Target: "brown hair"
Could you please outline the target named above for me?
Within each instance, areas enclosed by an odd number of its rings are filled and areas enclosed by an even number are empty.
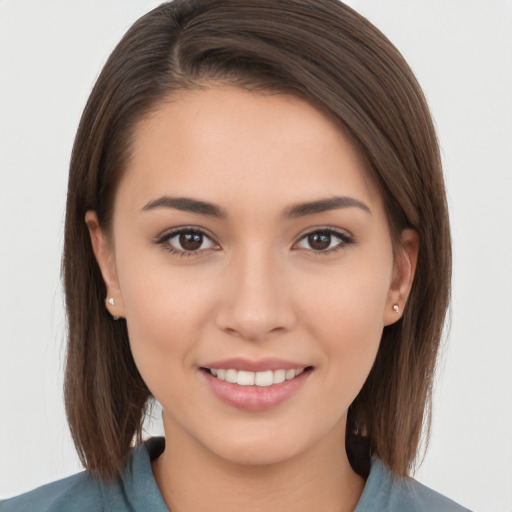
[[[137,122],[174,91],[201,87],[210,81],[294,95],[306,100],[336,120],[357,147],[384,199],[394,241],[405,227],[414,227],[420,238],[420,250],[414,284],[402,319],[385,328],[376,360],[364,386],[349,409],[346,444],[350,462],[358,474],[367,475],[371,455],[377,456],[398,475],[407,475],[416,456],[423,426],[429,426],[431,389],[435,364],[450,291],[451,257],[448,215],[437,138],[424,96],[407,63],[386,37],[364,18],[337,0],[176,0],[152,10],[133,25],[110,56],[93,89],[81,119],[71,158],[65,232],[63,271],[68,318],[68,339],[65,397],[68,420],[78,453],[85,467],[104,478],[113,478],[120,473],[132,442],[141,443],[143,419],[151,396],[137,369],[131,355],[125,321],[112,322],[104,306],[105,288],[92,248],[84,217],[87,210],[96,210],[101,228],[109,230],[116,188],[130,155],[130,142]]]

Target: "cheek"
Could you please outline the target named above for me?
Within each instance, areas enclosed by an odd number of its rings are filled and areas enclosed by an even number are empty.
[[[326,280],[321,292],[317,287],[315,293],[309,293],[311,308],[305,311],[309,319],[309,328],[313,337],[321,343],[325,359],[324,363],[330,368],[326,375],[330,389],[343,394],[351,402],[363,385],[370,371],[378,351],[383,329],[383,314],[386,306],[391,272],[369,272],[367,266],[365,272],[354,270],[349,273],[340,273],[339,279]]]
[[[153,390],[152,383],[159,379],[172,379],[172,375],[184,366],[193,366],[193,356],[209,313],[211,291],[207,285],[198,286],[198,281],[208,282],[168,266],[158,265],[146,258],[137,258],[133,251],[129,259],[118,261],[118,270],[132,354],[139,370],[149,388]]]

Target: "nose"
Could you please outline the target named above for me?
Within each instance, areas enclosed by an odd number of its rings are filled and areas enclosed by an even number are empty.
[[[230,334],[252,342],[261,342],[280,333],[289,332],[297,322],[291,298],[293,294],[287,273],[276,263],[276,257],[262,251],[248,251],[233,260],[227,269],[223,290],[220,295],[221,299],[216,318],[217,326],[222,330]]]

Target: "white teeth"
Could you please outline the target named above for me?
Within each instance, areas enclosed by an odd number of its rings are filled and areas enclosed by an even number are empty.
[[[255,383],[255,374],[254,372],[242,371],[238,371],[237,374],[236,383],[240,385],[245,386],[254,385]]]
[[[255,373],[255,385],[264,387],[273,385],[273,371],[262,371],[264,372],[259,372]]]
[[[235,383],[242,386],[251,386],[255,385],[261,387],[266,387],[284,382],[286,380],[290,380],[303,373],[304,368],[302,368],[297,370],[293,369],[286,370],[282,369],[257,372],[243,371],[238,371],[234,369],[210,369],[211,374],[221,380],[224,380],[231,383]]]
[[[286,370],[285,376],[286,380],[289,380],[295,377],[295,374],[296,370],[292,369],[288,369],[290,370]]]
[[[283,369],[279,369],[281,370],[275,370],[273,373],[273,383],[275,384],[283,382],[286,380],[286,371]]]
[[[237,381],[237,371],[233,369],[228,369],[227,371],[226,369],[225,380],[228,382],[232,383],[236,383]]]

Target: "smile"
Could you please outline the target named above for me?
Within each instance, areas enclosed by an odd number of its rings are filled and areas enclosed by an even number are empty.
[[[200,367],[205,383],[217,398],[230,406],[248,411],[260,411],[270,409],[293,397],[309,381],[314,368],[310,366],[302,366],[298,368],[296,364],[275,360],[261,361],[257,363],[252,363],[242,360],[233,359],[229,362],[225,361],[206,366]],[[233,366],[242,367],[234,370]]]
[[[221,369],[207,368],[211,375],[221,380],[242,386],[252,386],[267,387],[285,382],[293,379],[303,373],[305,368],[297,369],[281,369],[260,371],[256,372],[231,369]]]

